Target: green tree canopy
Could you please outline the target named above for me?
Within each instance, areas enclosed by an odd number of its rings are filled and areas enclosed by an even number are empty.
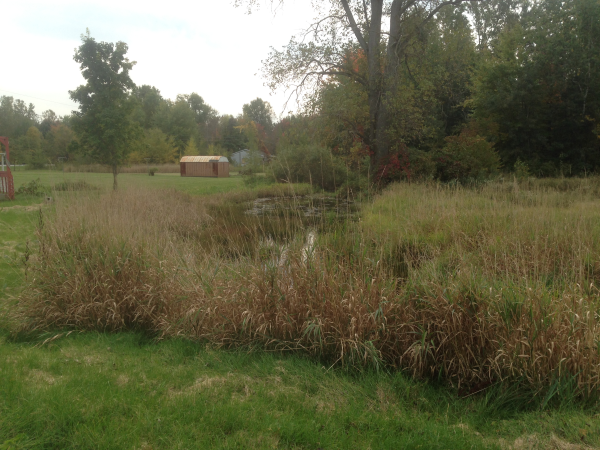
[[[511,167],[519,160],[526,162],[536,175],[549,175],[591,172],[600,168],[600,141],[598,137],[600,118],[600,4],[595,0],[575,0],[568,2],[557,0],[546,0],[535,5],[523,15],[520,23],[501,33],[493,52],[485,63],[481,65],[476,79],[473,105],[479,126],[495,144],[495,148],[501,156],[505,165]]]
[[[170,163],[176,161],[178,156],[178,150],[173,143],[171,138],[158,128],[153,128],[145,130],[141,138],[136,141],[134,145],[134,151],[129,155],[129,163],[144,163],[159,164]]]
[[[24,135],[31,126],[35,126],[38,118],[33,104],[26,105],[25,101],[8,96],[0,96],[0,136],[5,136],[12,139]]]
[[[422,31],[445,8],[458,7],[464,0],[372,0],[368,1],[352,0],[331,0],[317,3],[320,15],[314,23],[298,37],[292,38],[284,50],[273,50],[265,62],[264,71],[272,89],[283,87],[301,97],[303,92],[310,96],[333,75],[343,76],[363,85],[366,91],[369,110],[368,126],[365,132],[365,142],[370,148],[372,166],[377,167],[382,164],[396,145],[393,135],[398,124],[397,118],[406,112],[407,96],[412,102],[412,93],[406,90],[404,80],[411,77],[406,68],[406,60],[410,57],[413,43],[417,42]],[[366,71],[355,71],[355,58],[347,58],[350,51],[365,59]],[[257,4],[257,0],[239,0],[235,3]],[[410,124],[400,123],[403,127]]]
[[[110,166],[113,173],[113,188],[117,188],[118,167],[124,163],[131,149],[130,144],[135,134],[136,128],[131,117],[135,104],[130,100],[129,95],[134,86],[129,74],[135,63],[130,61],[126,56],[128,49],[127,44],[120,41],[116,43],[98,42],[88,34],[81,36],[82,43],[75,53],[74,60],[80,64],[81,71],[86,83],[69,92],[73,101],[79,103],[79,110],[73,113],[72,124],[82,147],[96,162]]]
[[[274,114],[271,105],[259,98],[256,98],[249,103],[243,105],[243,116],[248,119],[262,126],[266,132],[271,130],[273,126],[272,118]]]
[[[220,123],[221,131],[221,146],[226,149],[230,154],[244,148],[247,143],[247,137],[240,127],[239,121],[235,118],[231,116],[223,116]]]
[[[195,123],[204,125],[212,118],[217,116],[217,111],[207,104],[201,96],[194,92],[194,93],[187,95],[178,95],[177,99],[186,101],[194,114],[195,119]]]
[[[190,107],[187,101],[183,98],[179,98],[173,105],[170,111],[170,115],[168,121],[167,133],[172,136],[175,144],[179,150],[180,154],[184,154],[186,146],[191,136],[197,134],[197,126],[194,112]]]
[[[152,128],[155,124],[156,115],[160,107],[165,101],[156,87],[148,85],[142,85],[133,89],[133,95],[136,100],[139,111],[139,115],[138,119],[145,129]]]

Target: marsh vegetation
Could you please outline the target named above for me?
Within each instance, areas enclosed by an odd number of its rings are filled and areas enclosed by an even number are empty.
[[[595,398],[599,380],[598,311],[599,246],[598,179],[495,182],[470,188],[437,184],[398,184],[389,188],[362,209],[359,220],[333,220],[326,214],[314,217],[292,208],[275,215],[246,214],[249,203],[261,196],[276,196],[279,202],[296,203],[299,194],[291,185],[199,198],[176,191],[146,192],[134,188],[119,194],[90,192],[58,197],[54,210],[40,213],[37,235],[40,245],[28,263],[29,282],[18,302],[15,318],[25,330],[65,328],[93,330],[144,330],[162,337],[181,336],[228,348],[256,348],[309,354],[333,366],[403,370],[415,376],[438,379],[471,393],[511,381],[550,401],[563,388],[584,398]],[[307,254],[307,237],[314,239]]]
[[[6,401],[0,421],[0,442],[16,439],[16,449],[79,442],[108,448],[150,445],[162,449],[197,441],[226,448],[250,441],[249,447],[346,447],[424,445],[433,448],[480,448],[535,447],[596,444],[597,358],[598,201],[599,179],[502,180],[466,187],[433,183],[393,185],[367,201],[313,192],[309,185],[260,184],[248,189],[239,177],[228,179],[220,194],[193,196],[189,192],[213,193],[215,180],[184,185],[180,178],[159,174],[156,183],[172,183],[173,189],[146,189],[150,176],[123,173],[123,190],[110,192],[110,174],[67,175],[52,182],[54,174],[21,172],[19,184],[39,178],[55,199],[48,205],[32,194],[3,209],[0,218],[6,227],[0,271],[0,361],[4,380],[0,392]],[[201,437],[194,432],[200,422],[212,430]],[[258,215],[247,212],[261,203],[270,205]],[[109,436],[126,436],[119,444]],[[131,416],[137,421],[123,428]]]

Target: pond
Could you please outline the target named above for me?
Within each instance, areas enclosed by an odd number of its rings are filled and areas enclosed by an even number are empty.
[[[248,203],[248,208],[244,213],[248,215],[259,216],[284,216],[295,215],[301,218],[319,218],[325,215],[329,218],[334,217],[342,219],[346,219],[354,217],[357,213],[358,209],[352,200],[342,199],[329,196],[300,196],[292,198],[288,197],[260,198]]]
[[[246,203],[244,213],[248,219],[253,218],[260,221],[263,233],[258,243],[259,252],[265,256],[264,262],[265,267],[282,268],[288,260],[288,252],[291,239],[299,239],[303,241],[301,252],[301,261],[306,262],[311,259],[315,251],[318,236],[322,233],[326,233],[334,227],[346,220],[353,220],[358,218],[358,205],[351,200],[322,195],[307,196],[260,198]],[[286,233],[281,233],[278,229],[277,224],[282,224]]]

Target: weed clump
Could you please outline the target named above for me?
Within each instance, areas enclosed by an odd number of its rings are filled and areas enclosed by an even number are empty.
[[[42,184],[39,178],[32,180],[28,183],[22,185],[17,189],[16,194],[22,194],[36,196],[41,196],[45,195],[48,189]]]
[[[84,180],[79,180],[75,181],[69,180],[65,180],[54,185],[53,188],[54,191],[61,191],[65,192],[74,191],[91,191],[100,190],[97,186],[90,184]]]

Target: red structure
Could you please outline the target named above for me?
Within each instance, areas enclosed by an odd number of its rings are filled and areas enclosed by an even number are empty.
[[[0,144],[1,144],[4,144],[5,150],[3,153],[0,145],[0,196],[4,195],[10,199],[10,200],[14,200],[14,183],[12,174],[10,168],[10,162],[9,141],[7,137],[0,136]]]

